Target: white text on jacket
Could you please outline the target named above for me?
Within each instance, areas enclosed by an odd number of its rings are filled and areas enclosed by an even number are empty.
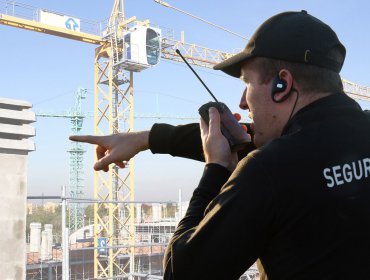
[[[327,181],[327,187],[331,187],[338,186],[343,184],[352,182],[354,180],[361,180],[367,178],[370,174],[370,158],[368,157],[363,159],[340,165],[333,166],[329,168],[325,168],[323,171],[323,175]]]

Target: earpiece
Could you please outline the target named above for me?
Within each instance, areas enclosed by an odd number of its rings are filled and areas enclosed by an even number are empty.
[[[290,93],[290,92],[285,95],[285,96],[278,100],[276,99],[275,95],[285,90],[287,86],[287,82],[279,77],[278,76],[274,78],[272,84],[272,89],[271,93],[272,99],[274,102],[279,103],[284,101],[289,97]]]

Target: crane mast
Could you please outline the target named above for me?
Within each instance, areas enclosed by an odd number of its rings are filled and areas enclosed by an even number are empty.
[[[108,252],[107,256],[100,256],[95,249],[94,254],[95,258],[94,267],[94,278],[109,278],[117,275],[130,277],[130,273],[134,271],[134,244],[135,240],[134,217],[134,204],[125,202],[134,201],[134,163],[131,159],[126,168],[120,171],[116,165],[110,167],[108,172],[94,172],[94,198],[103,201],[115,201],[119,203],[95,203],[94,208],[94,237],[106,237]],[[113,134],[133,131],[134,104],[133,93],[133,72],[124,70],[119,63],[119,59],[123,54],[122,45],[118,46],[118,37],[121,37],[125,25],[121,25],[124,21],[123,1],[115,0],[108,25],[105,31],[105,44],[95,50],[95,87],[94,91],[95,95],[94,116],[95,135]],[[129,255],[129,260],[124,263],[122,255]],[[98,247],[97,238],[95,238],[95,247]],[[108,210],[108,220],[104,217]]]
[[[84,198],[84,192],[85,188],[84,181],[84,167],[83,169],[84,160],[83,156],[86,151],[84,149],[82,144],[77,142],[72,142],[70,147],[67,151],[69,154],[69,186],[68,190],[69,196],[75,199],[79,199]],[[75,102],[74,106],[70,111],[63,113],[56,113],[36,112],[37,117],[47,117],[66,118],[70,119],[71,125],[71,131],[73,135],[79,134],[82,129],[84,117],[88,117],[82,112],[82,100],[86,98],[87,92],[87,88],[78,88],[75,94]],[[69,228],[70,232],[74,232],[83,227],[84,227],[84,209],[81,203],[70,202],[69,205]]]
[[[70,155],[70,169],[69,167],[70,176],[69,180],[70,184],[69,190],[70,196],[77,199],[84,197],[83,159],[83,154],[86,152],[83,148],[82,144],[77,142],[72,142],[69,150],[67,151]],[[79,134],[82,128],[84,116],[82,112],[82,100],[86,98],[87,89],[83,88],[79,88],[76,92],[75,101],[75,105],[72,111],[70,120],[72,125],[72,134]],[[73,202],[69,204],[69,223],[70,231],[73,232],[77,231],[79,229],[84,227],[84,209],[80,203],[73,203]]]

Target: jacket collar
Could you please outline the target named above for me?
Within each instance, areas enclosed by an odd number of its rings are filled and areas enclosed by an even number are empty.
[[[304,126],[310,123],[321,121],[328,118],[333,117],[339,117],[346,113],[346,116],[349,113],[354,113],[362,110],[359,104],[344,93],[340,92],[341,93],[335,93],[325,97],[319,99],[309,104],[298,111],[288,122],[285,126],[282,132],[282,135],[290,134],[299,130]]]

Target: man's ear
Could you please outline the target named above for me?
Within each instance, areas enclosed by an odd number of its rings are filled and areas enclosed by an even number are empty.
[[[273,79],[272,86],[272,93],[271,91],[272,100],[276,103],[280,103],[288,99],[291,93],[291,90],[293,82],[293,78],[291,74],[288,70],[284,69],[283,69],[279,71],[279,75]]]

